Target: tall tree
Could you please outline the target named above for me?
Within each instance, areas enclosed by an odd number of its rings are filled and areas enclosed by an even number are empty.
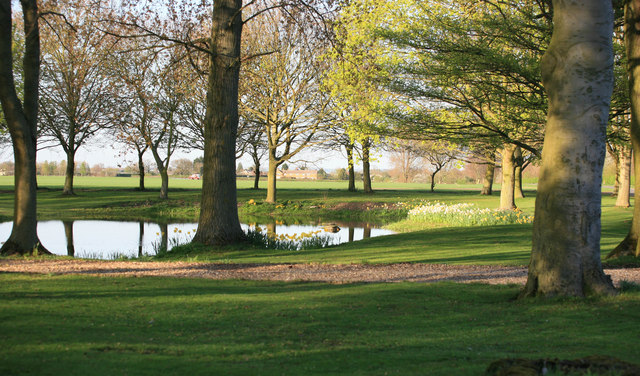
[[[610,294],[615,291],[610,278],[604,274],[600,260],[601,212],[601,186],[605,152],[605,138],[613,81],[613,57],[612,46],[613,12],[611,2],[597,0],[573,1],[553,0],[553,33],[551,41],[541,63],[543,82],[549,97],[549,108],[542,157],[542,165],[537,193],[533,229],[533,244],[527,282],[521,296],[583,296],[589,294]]]
[[[238,216],[235,171],[235,160],[236,138],[238,123],[238,91],[240,64],[240,52],[243,21],[242,16],[242,0],[221,0],[214,3],[211,27],[209,58],[209,73],[206,114],[204,123],[205,139],[203,182],[201,208],[197,231],[192,241],[207,244],[229,244],[244,239],[245,235],[241,228]]]
[[[323,142],[324,134],[331,124],[326,117],[329,104],[328,96],[319,90],[323,75],[323,66],[319,60],[320,52],[324,47],[325,42],[315,37],[307,30],[310,26],[287,23],[284,10],[275,10],[261,17],[266,17],[264,22],[252,25],[261,27],[251,35],[262,37],[258,40],[262,46],[272,52],[245,65],[242,73],[246,76],[251,76],[252,85],[243,93],[242,110],[246,119],[261,125],[264,129],[269,163],[267,181],[267,193],[266,202],[276,202],[276,176],[278,168],[305,149]]]
[[[109,84],[104,73],[109,56],[109,52],[114,43],[113,38],[98,31],[87,15],[86,5],[81,1],[69,1],[64,3],[64,9],[52,9],[52,11],[64,12],[66,16],[52,18],[42,33],[43,49],[43,60],[40,87],[40,106],[41,138],[42,142],[61,146],[67,158],[63,195],[73,195],[73,181],[75,170],[75,156],[79,148],[85,145],[101,130],[110,125],[110,117],[106,114],[113,107],[106,90]]]
[[[14,205],[13,226],[10,236],[0,249],[0,254],[29,254],[36,251],[47,252],[37,238],[36,200],[36,149],[38,106],[40,62],[39,14],[36,0],[21,0],[25,40],[23,67],[24,96],[23,102],[18,97],[13,69],[12,30],[12,0],[0,0],[0,101],[13,146],[15,167],[14,186]]]

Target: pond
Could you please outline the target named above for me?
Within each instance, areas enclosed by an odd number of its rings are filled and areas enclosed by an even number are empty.
[[[62,221],[61,220],[40,221],[37,228],[40,241],[51,252],[57,255],[66,255],[83,258],[112,259],[120,256],[135,257],[145,255],[155,255],[157,250],[165,245],[170,250],[174,245],[190,242],[197,228],[197,223],[169,223],[165,224],[146,222],[90,220]],[[331,238],[331,245],[355,241],[372,237],[393,234],[393,231],[377,228],[367,223],[349,224],[351,223],[313,224],[303,225],[299,224],[289,225],[279,222],[273,222],[265,224],[242,224],[243,230],[260,227],[263,232],[290,235],[315,232]],[[12,222],[0,223],[0,239],[7,239],[11,233]]]

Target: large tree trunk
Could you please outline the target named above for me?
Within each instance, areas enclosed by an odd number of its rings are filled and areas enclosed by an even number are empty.
[[[13,226],[10,236],[0,249],[0,254],[30,254],[37,250],[44,253],[49,253],[40,243],[37,237],[36,198],[36,129],[38,110],[38,96],[40,57],[40,50],[37,1],[33,0],[22,0],[25,36],[25,53],[23,62],[24,82],[24,106],[20,101],[17,94],[13,77],[12,34],[12,23],[11,0],[2,0],[0,4],[0,101],[12,141],[15,165],[14,176],[14,205]]]
[[[515,165],[514,172],[514,198],[525,198],[523,191],[522,186],[522,179],[524,160],[522,155],[522,151],[520,147],[516,147],[514,154],[514,161]]]
[[[138,158],[139,178],[139,190],[144,192],[145,188],[145,167],[143,159],[144,152],[142,153],[138,152]]]
[[[275,158],[270,152],[267,181],[267,196],[265,202],[270,203],[276,203],[276,194],[277,186],[276,188],[277,174],[277,169],[279,165],[275,159]]]
[[[244,239],[245,235],[240,225],[237,208],[237,196],[235,170],[235,150],[238,120],[238,92],[240,61],[240,50],[242,26],[242,0],[219,0],[214,3],[211,37],[211,50],[206,113],[204,122],[205,138],[203,182],[200,216],[197,231],[193,241],[206,244],[217,245],[231,244]]]
[[[483,186],[481,191],[481,195],[492,195],[492,190],[494,178],[495,170],[495,155],[491,153],[491,160],[487,163],[484,177]]]
[[[348,192],[356,192],[355,179],[354,161],[353,154],[353,144],[349,142],[349,144],[345,146],[347,154],[348,168]]]
[[[543,83],[549,98],[549,106],[542,157],[542,165],[536,200],[532,250],[527,282],[521,296],[583,296],[589,294],[611,294],[615,292],[610,277],[604,274],[600,258],[602,169],[604,164],[606,128],[613,83],[613,61],[612,40],[613,14],[611,2],[598,0],[570,1],[554,0],[554,28],[551,42],[542,60]]]
[[[65,172],[65,180],[62,195],[74,195],[73,187],[73,183],[75,170],[75,152],[72,146],[70,146],[67,152],[67,164]]]
[[[632,154],[631,150],[627,147],[622,147],[620,155],[619,167],[617,170],[617,175],[619,179],[619,184],[615,206],[620,207],[625,207],[625,208],[630,206],[630,185],[631,163]]]
[[[501,168],[502,174],[502,179],[500,201],[500,210],[508,210],[516,208],[515,201],[515,166],[514,157],[515,145],[511,144],[505,144],[501,152],[502,156]]]
[[[634,211],[629,232],[623,241],[613,250],[606,257],[610,258],[629,255],[640,257],[640,249],[638,240],[640,236],[640,120],[640,0],[631,0],[626,3],[625,8],[625,41],[628,65],[629,87],[629,91],[631,107],[631,126],[630,133],[633,152],[633,159],[635,178]]]
[[[371,142],[370,138],[366,138],[362,143],[362,153],[363,159],[362,157],[363,167],[363,185],[364,185],[363,189],[365,193],[373,193],[371,181],[370,168],[370,150]]]

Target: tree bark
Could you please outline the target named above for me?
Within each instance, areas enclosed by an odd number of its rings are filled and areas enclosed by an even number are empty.
[[[596,0],[572,1],[554,0],[554,27],[551,42],[541,62],[543,83],[549,98],[549,105],[542,157],[542,165],[536,198],[532,250],[527,282],[520,296],[583,296],[615,293],[610,277],[604,274],[600,260],[601,212],[601,188],[605,151],[606,128],[613,83],[613,55],[612,46],[613,12],[611,2]]]
[[[353,157],[353,147],[354,147],[352,143],[349,143],[349,144],[345,146],[347,154],[348,168],[348,191],[351,192],[356,192],[355,181],[354,159]]]
[[[500,210],[510,210],[516,208],[515,201],[515,163],[514,159],[515,145],[511,144],[505,144],[501,152],[502,156],[501,168],[502,174],[502,180],[500,200]]]
[[[638,196],[640,195],[640,161],[640,0],[630,0],[625,3],[625,43],[628,63],[629,91],[631,107],[631,127],[630,131],[635,178],[634,211],[629,232],[619,245],[607,255],[607,258],[612,258],[629,255],[630,256],[640,257],[640,249],[638,240],[640,236],[640,200]]]
[[[515,165],[514,172],[514,198],[525,198],[523,191],[522,186],[522,178],[524,159],[523,161],[522,151],[520,147],[516,147],[514,154],[514,161]]]
[[[197,232],[192,241],[212,245],[225,245],[235,243],[246,238],[239,221],[237,207],[237,194],[235,172],[235,150],[238,122],[238,95],[240,60],[240,50],[242,26],[242,0],[219,0],[214,3],[212,20],[210,66],[207,99],[207,108],[204,121],[205,133],[204,167],[201,209]]]
[[[67,153],[67,164],[65,172],[65,180],[62,195],[74,195],[73,185],[75,169],[75,153],[71,146]]]
[[[254,180],[254,184],[253,188],[254,190],[258,190],[259,189],[260,171],[260,158],[255,154],[253,155],[254,169],[255,175]]]
[[[616,174],[619,179],[619,185],[616,200],[615,206],[620,207],[630,207],[630,182],[632,151],[627,147],[623,147],[620,156],[619,167]]]
[[[0,5],[0,101],[12,141],[15,167],[14,174],[14,205],[13,226],[10,236],[0,249],[0,254],[29,254],[37,252],[50,253],[40,244],[37,235],[36,200],[37,189],[36,176],[36,128],[38,112],[38,95],[40,60],[40,50],[37,1],[33,0],[22,0],[25,36],[25,53],[23,62],[24,82],[24,104],[18,98],[13,77],[12,34],[12,13],[10,0],[1,0]]]
[[[434,192],[435,190],[435,177],[437,173],[442,169],[440,168],[435,168],[431,175],[430,192]]]
[[[267,181],[267,196],[265,202],[270,203],[276,203],[277,190],[276,184],[277,178],[277,170],[279,166],[274,157],[270,155],[269,161]]]
[[[370,168],[370,152],[371,140],[367,137],[362,143],[362,153],[363,159],[362,157],[363,167],[363,183],[364,187],[363,189],[365,193],[373,193],[371,181]]]
[[[159,172],[161,178],[160,199],[168,199],[168,173],[167,168],[161,168],[160,167]]]
[[[494,178],[495,170],[495,156],[494,154],[491,162],[487,163],[484,178],[483,186],[481,191],[481,195],[492,195],[492,190]]]
[[[143,159],[143,153],[138,152],[138,157],[139,177],[139,190],[141,191],[145,191],[145,167]]]
[[[612,196],[617,196],[619,191],[620,185],[620,167],[621,169],[620,157],[617,152],[612,151],[610,154],[614,160],[615,174],[614,184],[612,192]]]

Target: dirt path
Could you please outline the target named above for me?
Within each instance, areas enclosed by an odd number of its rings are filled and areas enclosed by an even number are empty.
[[[347,265],[313,264],[222,264],[198,262],[131,262],[84,260],[37,260],[5,259],[0,261],[0,272],[51,274],[79,274],[109,276],[156,276],[186,278],[231,279],[291,281],[301,280],[335,283],[364,282],[398,282],[402,281],[425,282],[452,281],[464,283],[514,284],[525,284],[527,269],[522,267],[427,264],[411,264],[407,263],[376,265],[351,264]],[[626,269],[606,269],[605,272],[610,275],[617,286],[621,280],[640,283],[640,267]]]

